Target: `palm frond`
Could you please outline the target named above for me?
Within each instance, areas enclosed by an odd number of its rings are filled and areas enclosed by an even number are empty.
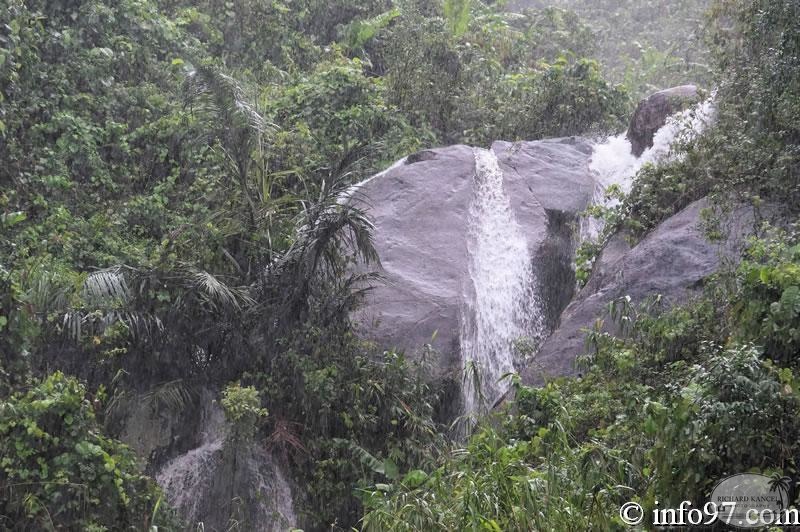
[[[289,447],[306,455],[310,453],[303,444],[300,438],[299,433],[302,427],[301,423],[291,422],[283,419],[279,419],[274,423],[274,427],[270,434],[267,438],[265,443],[268,449],[272,450],[277,447],[285,449]]]
[[[312,272],[316,272],[321,261],[328,271],[336,275],[342,272],[341,262],[337,260],[343,253],[349,253],[366,263],[379,263],[379,257],[372,237],[373,225],[366,212],[356,205],[346,200],[349,193],[349,185],[342,176],[327,182],[323,182],[317,202],[312,205],[305,204],[298,227],[298,238],[308,270]]]
[[[84,317],[82,313],[72,310],[65,312],[62,325],[63,331],[73,342],[77,342],[81,337],[83,328],[82,325]]]
[[[42,268],[34,268],[29,274],[27,282],[27,289],[24,296],[25,301],[33,307],[37,313],[44,314],[55,311],[60,311],[69,307],[74,290],[72,283],[57,272]]]
[[[105,408],[106,423],[116,423],[122,421],[130,414],[131,408],[138,407],[149,407],[162,408],[174,413],[178,413],[189,407],[196,398],[196,391],[183,378],[161,383],[154,386],[144,393],[137,393],[119,385],[115,386],[115,391]],[[116,375],[112,384],[119,381],[123,377],[128,375],[125,371]]]
[[[255,100],[246,86],[241,82],[217,68],[202,66],[189,71],[186,79],[185,92],[188,101],[194,105],[206,111],[209,115],[217,118],[224,117],[234,120],[239,127],[246,127],[259,134],[264,134],[275,130],[276,126],[265,119],[258,109]]]
[[[134,340],[148,340],[153,341],[163,335],[165,331],[165,326],[159,317],[150,313],[126,311],[118,313],[118,318],[129,330]]]
[[[220,281],[217,277],[206,271],[199,270],[195,270],[190,273],[193,286],[198,290],[204,302],[215,308],[229,308],[238,311],[246,306],[253,305],[254,301],[248,294],[246,289],[231,287]]]
[[[173,412],[180,412],[190,405],[194,399],[194,394],[192,389],[181,378],[171,381],[159,384],[140,396],[140,400],[144,402],[160,405]]]
[[[83,283],[82,296],[85,302],[90,305],[105,306],[109,306],[114,303],[123,303],[129,301],[130,295],[125,278],[119,267],[115,267],[94,272],[88,275]]]

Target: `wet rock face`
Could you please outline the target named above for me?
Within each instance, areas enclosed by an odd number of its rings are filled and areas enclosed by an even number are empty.
[[[539,385],[548,377],[575,374],[574,363],[576,357],[586,352],[585,331],[593,326],[596,320],[605,318],[607,303],[624,296],[630,296],[634,304],[642,303],[649,297],[660,295],[667,304],[681,303],[699,292],[706,277],[715,272],[726,257],[735,257],[752,228],[752,210],[743,207],[730,214],[723,226],[727,238],[722,243],[708,242],[700,226],[702,210],[708,207],[708,202],[702,198],[665,221],[632,249],[621,234],[613,237],[596,262],[589,282],[575,297],[561,315],[560,325],[544,343],[533,364],[522,372],[523,383]],[[613,326],[607,318],[604,324],[606,330],[613,330]]]
[[[657,130],[665,124],[668,117],[678,112],[686,109],[700,100],[696,85],[684,85],[663,90],[653,94],[639,103],[632,117],[628,131],[627,136],[631,143],[632,153],[638,157],[648,148],[653,145],[653,137]]]
[[[152,474],[170,458],[186,451],[197,445],[199,436],[195,428],[208,416],[207,408],[188,408],[176,409],[150,397],[137,396],[123,404],[120,427],[116,427],[119,438],[133,449],[143,462],[149,475]],[[194,399],[200,404],[210,404],[212,397],[209,391],[201,391]]]
[[[460,361],[459,333],[465,299],[469,296],[469,224],[470,206],[475,194],[475,156],[472,147],[459,145],[425,151],[360,186],[354,195],[355,201],[362,201],[375,224],[374,239],[382,264],[383,283],[377,284],[368,295],[364,307],[354,316],[362,333],[385,348],[399,348],[409,354],[420,353],[424,344],[430,344],[441,356],[433,370],[438,375],[458,368]],[[562,280],[567,298],[552,298],[545,302],[545,313],[557,317],[569,299],[574,281],[570,260],[561,260],[572,255],[575,245],[566,227],[587,206],[595,186],[588,164],[592,149],[589,142],[579,137],[520,143],[495,142],[492,147],[503,174],[503,188],[509,199],[515,219],[525,235],[535,270],[541,262],[549,280]]]
[[[170,504],[192,530],[201,522],[204,530],[213,531],[230,530],[235,522],[240,529],[262,532],[276,532],[292,529],[299,523],[294,513],[292,488],[281,464],[286,464],[286,456],[274,456],[260,444],[232,441],[222,411],[216,403],[202,405],[206,416],[196,429],[199,446],[172,458],[155,475]]]
[[[235,450],[226,447],[226,441],[216,440],[191,451],[169,463],[159,474],[157,478],[164,490],[170,503],[190,526],[203,523],[204,530],[213,531],[231,530],[233,523],[238,523],[241,529],[262,532],[277,532],[293,529],[297,522],[292,507],[292,494],[289,484],[275,459],[266,451],[253,445]]]
[[[375,225],[374,240],[381,260],[383,280],[368,293],[366,304],[357,314],[356,318],[364,335],[375,340],[382,348],[396,348],[414,352],[429,342],[448,359],[458,353],[457,329],[461,283],[468,264],[466,244],[468,211],[474,162],[472,150],[464,145],[424,151],[424,157],[411,157],[403,164],[363,184],[354,196],[362,201]]]

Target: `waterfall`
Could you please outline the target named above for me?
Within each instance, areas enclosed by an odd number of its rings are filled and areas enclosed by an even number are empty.
[[[407,163],[408,157],[403,157],[395,162],[387,168],[382,171],[375,174],[370,177],[351,185],[342,193],[337,201],[338,204],[344,204],[348,202],[353,198],[357,196],[358,191],[369,182],[382,177],[397,168]]]
[[[236,473],[231,470],[225,458],[226,423],[221,409],[214,404],[206,413],[200,445],[167,463],[156,476],[157,482],[163,489],[170,504],[191,527],[200,522],[209,530],[226,528],[229,515],[224,511],[235,496],[243,505],[240,514],[246,516],[251,530],[270,531],[286,530],[296,524],[297,520],[293,512],[293,500],[289,483],[272,457],[266,450],[253,446],[244,453],[239,466],[241,471]],[[231,493],[231,487],[235,488],[236,493]]]
[[[463,366],[465,373],[462,389],[465,414],[472,414],[492,407],[508,388],[508,383],[501,380],[504,375],[514,372],[521,362],[516,345],[519,340],[530,340],[535,347],[545,335],[541,302],[536,291],[535,267],[526,237],[515,219],[510,199],[503,189],[503,174],[493,150],[475,149],[474,196],[469,209],[468,272],[461,315],[459,336]],[[594,144],[590,167],[597,181],[592,201],[596,205],[613,206],[617,199],[606,199],[606,191],[615,184],[623,195],[629,193],[635,175],[644,164],[661,162],[675,156],[670,147],[677,141],[689,141],[703,130],[713,111],[713,96],[693,108],[673,116],[654,134],[653,145],[639,157],[634,156],[625,133]],[[584,216],[580,226],[580,240],[597,239],[602,230],[602,220]]]
[[[215,469],[219,461],[219,455],[222,448],[222,438],[213,441],[204,443],[199,448],[193,449],[171,461],[166,467],[157,474],[157,482],[162,487],[169,502],[176,511],[190,522],[194,522],[196,517],[200,516],[202,509],[200,505],[203,499],[198,493],[203,487],[207,479],[208,472]]]
[[[491,408],[507,389],[508,383],[499,381],[503,375],[515,371],[515,340],[528,337],[537,340],[541,334],[543,321],[539,303],[533,289],[535,283],[528,243],[514,216],[509,198],[503,188],[503,174],[493,151],[475,148],[474,152],[476,167],[474,182],[475,193],[469,210],[468,267],[469,276],[462,311],[460,337],[462,360],[465,371],[463,398],[466,413],[470,414],[484,408]]]
[[[675,156],[671,149],[674,142],[688,142],[702,132],[711,118],[714,110],[712,94],[709,98],[693,107],[668,118],[665,124],[653,136],[653,146],[645,150],[639,158],[632,154],[630,141],[626,138],[627,132],[594,144],[590,167],[597,180],[591,204],[609,207],[616,205],[618,200],[606,198],[606,191],[613,185],[618,186],[622,195],[627,195],[630,191],[635,175],[647,163],[655,164],[666,161]],[[580,241],[597,240],[603,228],[602,220],[588,216],[581,219],[580,228]]]

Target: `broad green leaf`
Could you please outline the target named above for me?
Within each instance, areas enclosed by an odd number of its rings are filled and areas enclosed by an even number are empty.
[[[12,226],[26,219],[28,215],[23,211],[18,211],[9,213],[0,215],[0,225],[8,227]]]

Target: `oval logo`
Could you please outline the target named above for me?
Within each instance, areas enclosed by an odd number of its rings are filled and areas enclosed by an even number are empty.
[[[759,528],[776,524],[789,505],[789,489],[791,480],[787,478],[777,479],[759,474],[738,474],[724,479],[717,484],[712,492],[709,501],[717,505],[718,519],[729,525],[739,528]]]

